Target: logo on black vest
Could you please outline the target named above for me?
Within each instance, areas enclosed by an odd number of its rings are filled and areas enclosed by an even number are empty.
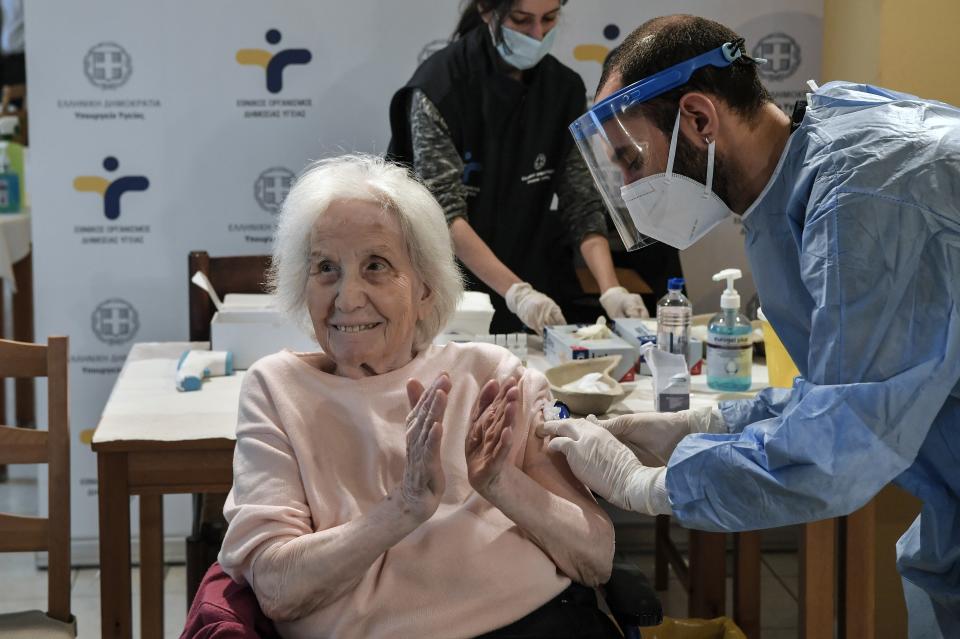
[[[521,177],[521,182],[526,185],[531,185],[550,180],[554,172],[554,169],[546,169],[547,159],[545,154],[541,152],[536,155],[533,164],[534,172],[530,174]]]

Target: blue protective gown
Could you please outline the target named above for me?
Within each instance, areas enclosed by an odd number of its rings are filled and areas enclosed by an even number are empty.
[[[911,637],[960,637],[960,109],[871,86],[831,82],[813,94],[803,122],[792,135],[773,177],[754,205],[744,215],[747,252],[763,310],[801,372],[791,389],[766,389],[754,399],[721,404],[729,435],[692,435],[682,440],[669,461],[666,484],[675,517],[688,528],[732,531],[774,527],[844,515],[860,508],[892,480],[924,501],[922,513],[898,542],[898,562],[910,611]]]

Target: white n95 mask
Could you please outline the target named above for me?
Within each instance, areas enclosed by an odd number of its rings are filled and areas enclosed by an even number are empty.
[[[678,114],[672,134],[666,172],[646,177],[621,187],[621,197],[638,232],[681,250],[686,249],[703,237],[733,213],[723,200],[712,191],[715,163],[715,140],[708,144],[706,184],[673,172],[678,140],[680,118]]]
[[[556,36],[557,28],[553,28],[544,36],[543,40],[538,40],[520,32],[501,25],[502,40],[496,46],[498,53],[506,63],[520,70],[527,70],[537,65],[541,59],[549,53]]]

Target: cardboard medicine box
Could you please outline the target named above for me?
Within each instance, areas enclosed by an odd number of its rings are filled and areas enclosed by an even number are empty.
[[[611,376],[620,382],[633,381],[635,376],[635,367],[639,354],[637,349],[615,334],[605,339],[596,339],[586,340],[576,337],[575,332],[586,325],[561,325],[545,327],[543,340],[546,359],[555,366],[572,360],[589,359],[613,355],[621,355],[621,361],[611,373]]]

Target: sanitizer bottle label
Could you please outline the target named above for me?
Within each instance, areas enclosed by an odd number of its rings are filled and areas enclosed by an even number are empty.
[[[726,335],[710,334],[707,346],[707,376],[712,377],[723,378],[751,376],[752,352],[751,335],[748,333],[740,335]]]

